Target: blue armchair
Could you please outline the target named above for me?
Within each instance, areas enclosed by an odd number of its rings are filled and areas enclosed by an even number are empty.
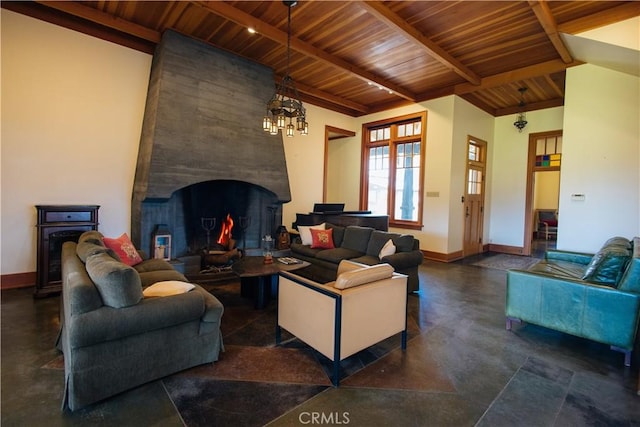
[[[625,353],[625,365],[630,366],[640,315],[640,237],[635,237],[632,242],[622,237],[617,237],[608,240],[596,254],[588,254],[555,250],[546,252],[545,258],[527,270],[509,270],[507,274],[506,319],[507,330],[511,330],[514,321],[524,321],[609,345],[614,349]]]

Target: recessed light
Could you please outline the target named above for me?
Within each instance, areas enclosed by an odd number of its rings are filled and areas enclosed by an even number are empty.
[[[257,31],[253,28],[249,27],[248,29],[247,27],[247,31],[252,34],[255,34],[256,32]]]

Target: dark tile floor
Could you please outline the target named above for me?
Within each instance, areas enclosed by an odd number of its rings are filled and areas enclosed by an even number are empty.
[[[1,393],[1,426],[130,425],[134,426],[259,425],[286,426],[325,424],[363,426],[609,426],[640,426],[640,397],[636,393],[639,360],[637,350],[631,368],[623,367],[623,356],[605,346],[531,325],[517,326],[512,333],[504,330],[505,271],[471,265],[484,255],[449,264],[426,261],[420,268],[421,291],[409,297],[409,340],[406,352],[399,350],[399,339],[390,339],[342,364],[346,375],[338,389],[330,386],[325,372],[328,364],[291,336],[283,347],[274,347],[274,302],[266,310],[254,311],[249,301],[227,298],[223,329],[227,350],[215,365],[199,367],[145,385],[74,413],[60,412],[64,375],[60,367],[60,355],[53,347],[58,327],[58,297],[34,300],[30,289],[3,291],[1,309]],[[225,299],[236,285],[230,284],[211,288]]]

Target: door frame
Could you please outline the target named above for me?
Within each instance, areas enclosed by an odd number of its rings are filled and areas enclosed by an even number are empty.
[[[471,135],[467,135],[465,167],[465,172],[464,181],[465,185],[464,192],[464,200],[462,205],[463,213],[463,224],[462,247],[463,257],[479,253],[481,254],[484,243],[483,239],[484,229],[484,208],[486,201],[486,183],[487,169],[488,147],[488,142],[479,138],[475,137]],[[481,241],[477,242],[479,246],[480,250],[471,254],[466,253],[465,249],[467,248],[465,238],[467,234],[467,219],[466,212],[469,195],[468,193],[469,175],[469,171],[471,167],[471,163],[478,164],[477,169],[482,169],[481,196],[481,217],[477,224],[478,228],[477,232],[480,237]],[[472,162],[469,158],[469,146],[473,140],[474,145],[480,146],[480,160]]]
[[[330,141],[343,138],[354,137],[356,134],[356,132],[328,125],[325,125],[324,150],[323,179],[323,188],[322,199],[323,203],[327,203],[327,192],[329,157],[329,145]]]
[[[563,130],[559,129],[550,131],[534,133],[529,134],[527,169],[527,174],[525,200],[525,234],[524,234],[522,255],[530,256],[532,251],[532,245],[534,221],[533,201],[535,185],[535,178],[536,144],[536,140],[543,137],[556,136],[562,136]],[[544,170],[560,170],[561,166],[556,168],[548,168]]]

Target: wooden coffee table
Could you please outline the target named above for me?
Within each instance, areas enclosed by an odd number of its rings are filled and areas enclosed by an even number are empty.
[[[281,271],[293,271],[310,266],[309,262],[303,261],[297,264],[283,264],[275,258],[272,264],[264,264],[264,258],[261,256],[246,256],[237,261],[232,264],[232,270],[241,280],[241,294],[244,296],[252,296],[255,301],[255,309],[261,309],[265,308],[271,293],[271,287],[277,283],[278,273]]]

